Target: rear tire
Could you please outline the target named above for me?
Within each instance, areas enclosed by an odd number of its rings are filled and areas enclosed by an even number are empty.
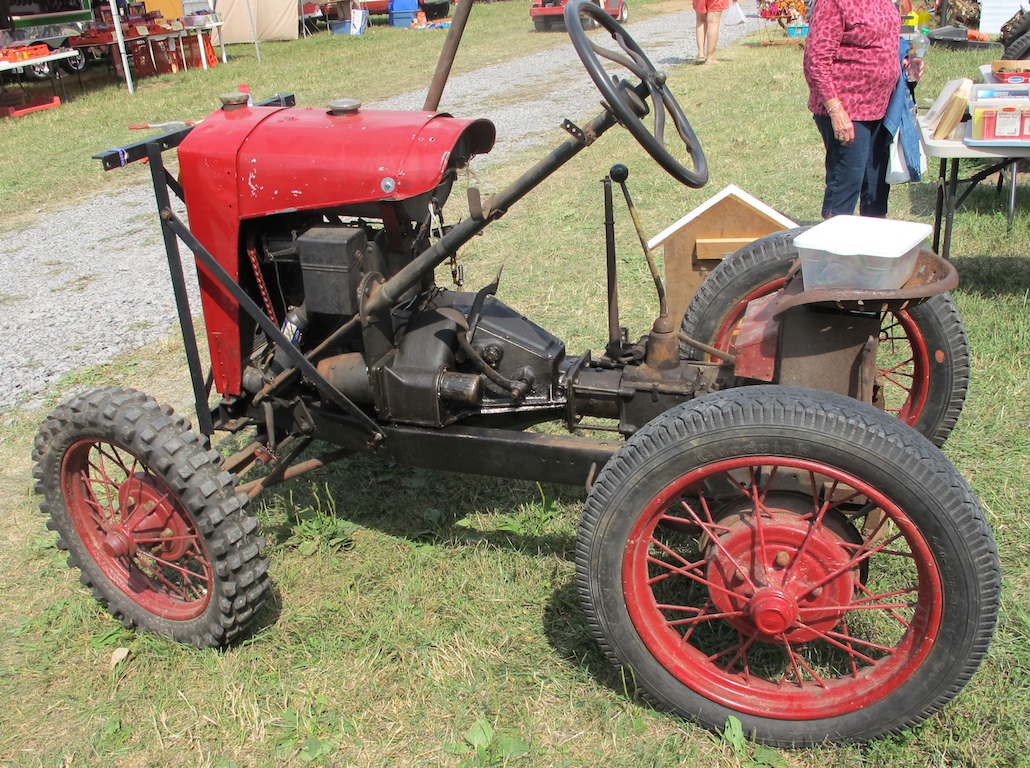
[[[58,407],[43,423],[34,444],[36,491],[44,496],[40,509],[48,518],[47,526],[58,533],[58,547],[68,551],[68,565],[79,568],[81,582],[124,624],[202,647],[223,645],[240,635],[253,621],[267,595],[267,565],[256,519],[246,514],[248,497],[235,491],[236,478],[221,469],[221,459],[215,451],[206,451],[186,421],[141,392],[117,388],[89,391]]]
[[[1027,32],[1013,41],[1009,46],[1005,48],[1003,55],[1003,60],[1020,60],[1030,58],[1030,32]]]
[[[619,11],[617,19],[619,23],[624,25],[628,22],[629,16],[629,12],[628,3],[623,2]]]
[[[960,312],[949,294],[941,294],[898,313],[886,313],[882,316],[878,364],[886,410],[922,433],[938,446],[943,445],[960,416],[968,387],[970,369],[968,343]],[[777,232],[748,244],[726,259],[705,279],[686,310],[681,329],[689,337],[724,350],[729,348],[748,302],[778,290],[798,255],[792,240],[807,227]],[[681,354],[685,359],[704,360],[704,353],[681,342]]]
[[[798,388],[762,386],[717,392],[674,408],[635,433],[602,470],[588,495],[576,545],[577,586],[589,625],[606,655],[648,700],[718,731],[732,715],[760,742],[783,747],[870,740],[910,728],[943,707],[969,681],[986,652],[998,615],[1000,582],[996,547],[979,503],[953,465],[921,435],[877,410],[840,395]]]

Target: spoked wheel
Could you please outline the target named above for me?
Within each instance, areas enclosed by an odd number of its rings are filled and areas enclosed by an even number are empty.
[[[69,564],[80,569],[82,583],[92,589],[95,597],[126,624],[200,646],[221,645],[247,628],[265,598],[267,563],[261,552],[263,541],[257,537],[257,520],[245,514],[247,497],[234,491],[235,478],[221,470],[218,453],[205,451],[185,421],[140,392],[111,388],[88,392],[57,408],[42,425],[33,452],[37,490],[45,496],[40,508],[49,518],[47,526],[58,533],[58,546],[69,551]]]
[[[785,746],[870,739],[911,727],[945,705],[967,683],[984,655],[997,618],[1000,583],[995,545],[979,504],[955,468],[922,436],[875,409],[839,395],[798,388],[763,386],[718,392],[673,409],[638,431],[604,468],[589,494],[576,546],[577,583],[589,623],[607,655],[649,699],[715,730],[732,714],[762,742]]]
[[[61,67],[71,74],[78,74],[85,70],[89,64],[89,60],[84,50],[80,49],[76,49],[76,56],[65,59],[60,62]]]
[[[942,294],[899,312],[882,313],[877,361],[879,382],[885,410],[922,433],[938,446],[943,445],[961,414],[969,382],[969,350],[964,326],[958,309],[950,295]],[[798,256],[792,240],[807,227],[775,233],[752,242],[723,261],[705,280],[688,306],[681,328],[687,336],[725,351],[732,346],[748,303],[782,288],[787,273]],[[685,359],[703,359],[705,354],[681,342],[681,353]]]
[[[23,73],[28,79],[36,81],[43,81],[51,78],[53,62],[44,62],[32,65],[28,65],[23,68]]]
[[[665,72],[658,71],[639,46],[620,24],[599,5],[589,0],[571,0],[565,6],[564,19],[572,43],[585,68],[600,92],[609,111],[634,137],[661,167],[678,181],[692,188],[702,188],[708,181],[707,162],[700,144],[689,122],[667,84]],[[620,50],[611,50],[598,45],[585,35],[584,29],[600,26],[610,33]],[[606,71],[601,58],[616,63],[639,79],[637,86],[613,76]],[[671,116],[681,147],[674,141],[670,147],[665,140],[666,115]],[[676,156],[685,149],[690,168],[686,167]],[[644,124],[643,119],[652,110],[654,114],[652,128]],[[649,109],[647,99],[652,103]]]

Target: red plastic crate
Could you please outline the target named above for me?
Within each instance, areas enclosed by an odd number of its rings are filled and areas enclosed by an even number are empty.
[[[18,105],[6,106],[0,107],[0,117],[14,117],[53,108],[59,107],[61,103],[60,98],[56,96],[49,97],[34,97],[22,104]]]
[[[163,40],[153,41],[154,61],[156,69],[159,74],[171,74],[179,72],[184,68],[180,49],[181,41],[173,38]]]
[[[129,52],[134,70],[138,76],[148,76],[156,74],[156,67],[149,47],[146,41],[130,41],[128,45]]]
[[[4,49],[0,52],[0,59],[9,62],[19,62],[50,55],[50,48],[44,44],[36,44],[38,45],[16,47]]]
[[[208,69],[216,66],[217,60],[209,34],[203,33],[196,36],[190,35],[179,41],[184,46],[188,67],[199,69],[205,65],[202,56],[206,59]]]

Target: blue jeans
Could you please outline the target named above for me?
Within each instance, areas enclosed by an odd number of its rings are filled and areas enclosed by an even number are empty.
[[[891,136],[879,120],[854,122],[855,140],[850,146],[845,146],[834,137],[831,119],[827,116],[813,115],[826,149],[825,170],[825,190],[822,211],[823,219],[836,215],[854,214],[856,202],[860,202],[860,215],[885,218],[890,187],[885,181]]]

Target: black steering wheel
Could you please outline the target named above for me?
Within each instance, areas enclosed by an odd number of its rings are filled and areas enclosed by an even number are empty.
[[[677,101],[667,86],[665,74],[655,68],[639,46],[620,24],[598,4],[589,0],[569,0],[564,11],[565,24],[575,49],[606,103],[606,107],[663,169],[678,181],[692,188],[702,188],[708,181],[707,163],[700,143]],[[664,138],[666,111],[670,114],[679,137],[683,142],[693,170],[681,163],[667,148]],[[607,30],[623,52],[606,49],[589,40],[585,32],[581,15]],[[607,59],[624,67],[641,81],[635,86],[624,80],[609,76],[599,58]],[[641,120],[650,110],[646,101],[647,95],[651,98],[654,114],[653,131]]]

